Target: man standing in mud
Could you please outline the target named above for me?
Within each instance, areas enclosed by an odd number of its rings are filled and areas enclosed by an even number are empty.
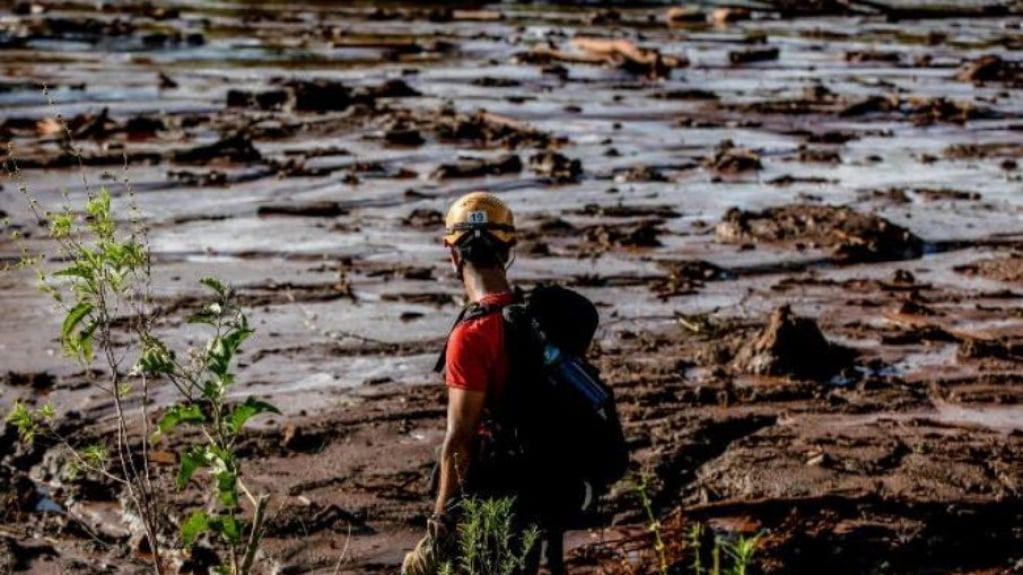
[[[518,496],[513,485],[505,484],[506,489],[497,489],[481,458],[488,449],[488,438],[496,435],[493,416],[500,411],[509,372],[509,362],[505,351],[504,322],[500,309],[514,301],[513,292],[506,273],[515,239],[513,214],[498,197],[484,192],[474,192],[458,199],[450,208],[445,219],[444,245],[450,250],[450,261],[463,285],[469,302],[448,338],[443,363],[448,391],[447,426],[439,463],[439,483],[433,513],[428,521],[428,533],[405,558],[401,572],[406,575],[432,575],[442,563],[454,559],[452,552],[458,519],[458,501],[464,495],[485,496],[500,492]],[[516,511],[521,522],[529,521],[529,515],[520,504]]]

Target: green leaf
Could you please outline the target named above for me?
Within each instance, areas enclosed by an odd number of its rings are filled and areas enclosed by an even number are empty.
[[[218,315],[212,313],[208,311],[204,310],[191,315],[187,319],[187,323],[192,324],[206,324],[216,326]]]
[[[98,326],[98,322],[94,322],[80,330],[75,339],[74,344],[75,351],[79,354],[80,358],[87,362],[91,362],[93,358],[92,336]]]
[[[228,516],[215,518],[210,520],[210,529],[223,535],[226,540],[233,545],[240,543],[242,539],[242,531],[241,524],[234,517]]]
[[[86,266],[74,265],[57,271],[50,274],[56,277],[73,277],[82,279],[88,281],[93,279],[94,275],[93,270]]]
[[[150,340],[146,344],[138,365],[139,369],[144,373],[150,375],[169,375],[174,373],[176,369],[173,359],[173,353],[168,350],[162,343],[157,340]]]
[[[240,328],[228,332],[223,338],[223,343],[227,360],[229,363],[231,358],[235,355],[241,344],[253,334],[254,330],[246,328]]]
[[[249,419],[261,413],[270,413],[281,414],[280,410],[275,406],[271,404],[253,397],[249,396],[244,403],[236,406],[228,417],[228,426],[234,434],[238,434]]]
[[[182,423],[201,423],[205,421],[205,417],[202,412],[199,405],[195,404],[178,404],[172,406],[167,409],[159,421],[158,426],[162,433],[166,433]]]
[[[199,535],[207,531],[210,526],[210,517],[203,511],[195,511],[190,515],[188,519],[181,524],[181,531],[183,542],[185,547],[191,547]]]
[[[226,469],[216,474],[217,488],[219,499],[222,504],[230,508],[236,507],[238,503],[237,480],[237,473],[229,469]]]
[[[200,278],[200,283],[210,288],[223,298],[229,297],[229,288],[216,278],[208,277]]]
[[[207,455],[204,447],[195,447],[181,455],[181,466],[177,478],[177,484],[179,489],[183,489],[187,485],[195,471],[200,468],[207,466]]]
[[[90,303],[85,302],[81,302],[69,311],[62,325],[61,332],[61,339],[66,342],[70,341],[70,337],[72,333],[78,325],[87,315],[91,313],[94,308]]]

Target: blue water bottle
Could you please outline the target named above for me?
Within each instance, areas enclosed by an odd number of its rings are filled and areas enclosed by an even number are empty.
[[[608,394],[592,376],[586,368],[581,359],[573,355],[564,353],[557,347],[547,342],[544,346],[544,361],[551,382],[557,386],[566,385],[573,389],[578,396],[586,401],[597,415],[606,420],[608,416],[606,408],[610,398]]]

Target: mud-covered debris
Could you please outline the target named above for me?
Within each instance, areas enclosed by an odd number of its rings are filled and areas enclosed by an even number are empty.
[[[371,533],[372,531],[365,523],[365,517],[345,510],[334,504],[323,506],[302,496],[290,498],[283,503],[272,521],[267,523],[267,535],[274,536],[289,536],[297,533],[312,534],[327,530],[342,533]]]
[[[734,143],[729,140],[723,140],[718,146],[714,155],[704,160],[704,165],[720,173],[735,174],[747,171],[754,171],[762,169],[762,165],[759,155],[748,149],[736,147]]]
[[[840,154],[834,150],[814,148],[808,148],[804,146],[800,146],[799,155],[799,161],[810,163],[822,163],[839,164],[842,160]]]
[[[228,182],[228,178],[226,173],[219,170],[199,171],[177,170],[167,170],[167,178],[187,186],[200,187],[221,187],[226,186]]]
[[[422,229],[438,229],[444,227],[444,214],[437,210],[425,208],[416,208],[406,217],[401,221],[404,226]]]
[[[898,109],[900,101],[898,95],[893,94],[888,96],[871,96],[859,101],[847,105],[838,112],[838,115],[842,117],[853,117],[876,113],[887,113]]]
[[[739,51],[731,51],[728,55],[730,64],[736,65],[767,61],[778,60],[780,52],[778,47],[758,47],[756,48],[751,48]]]
[[[541,218],[537,227],[538,231],[544,236],[562,236],[573,235],[577,233],[577,227],[560,218],[554,217]]]
[[[432,131],[440,141],[471,141],[487,147],[501,147],[512,149],[523,147],[548,148],[557,141],[548,133],[537,130],[522,122],[492,113],[481,111],[470,114],[459,114],[451,109],[445,109],[421,118],[419,122],[421,126]]]
[[[999,157],[1015,157],[1019,152],[1019,144],[1012,142],[989,142],[975,144],[971,143],[967,144],[953,144],[944,149],[943,155],[947,158],[957,160],[970,159],[981,159]]]
[[[346,110],[353,101],[351,90],[339,81],[322,80],[290,80],[283,85],[287,91],[288,107],[295,111],[322,112]]]
[[[667,270],[670,276],[680,278],[684,278],[689,280],[704,281],[720,280],[734,277],[735,274],[713,263],[704,260],[686,259],[688,260],[669,261],[661,262],[660,265]]]
[[[346,215],[350,212],[341,206],[338,202],[330,201],[314,201],[301,203],[287,204],[262,205],[257,208],[257,215],[262,216],[288,216],[311,217],[336,217]]]
[[[626,170],[615,173],[614,178],[615,182],[668,182],[669,178],[656,169],[646,165],[638,165],[630,167]]]
[[[528,163],[530,169],[535,173],[550,179],[557,183],[568,183],[578,181],[583,172],[581,161],[577,159],[570,159],[559,153],[551,151],[544,151],[530,157]]]
[[[535,46],[530,52],[516,55],[516,60],[526,63],[546,65],[555,62],[564,62],[578,64],[605,65],[622,69],[634,74],[655,78],[664,78],[669,76],[672,70],[688,66],[688,59],[683,56],[665,55],[658,50],[650,48],[640,48],[630,41],[621,39],[610,39],[586,37],[575,37],[572,42],[575,52],[562,50],[551,46]]]
[[[659,297],[663,298],[693,294],[708,281],[716,281],[735,277],[733,273],[710,262],[703,260],[662,261],[659,265],[667,271],[667,275],[663,280],[652,283],[650,287]]]
[[[119,126],[115,121],[110,118],[108,108],[104,107],[98,114],[81,114],[76,116],[69,121],[67,127],[71,134],[72,140],[88,139],[101,140],[105,139],[118,130]]]
[[[876,62],[891,63],[899,63],[901,59],[901,55],[899,52],[889,51],[861,50],[854,50],[845,52],[845,61],[851,63],[872,63]]]
[[[850,141],[860,139],[860,135],[854,132],[837,130],[832,130],[818,133],[810,133],[806,135],[806,142],[823,144],[838,145],[844,144]]]
[[[767,3],[784,18],[833,15],[841,15],[850,13],[850,3],[843,0],[771,0]]]
[[[47,372],[18,372],[8,371],[2,380],[5,387],[30,387],[34,390],[39,391],[44,391],[52,389],[56,383],[55,376]]]
[[[581,209],[571,211],[575,214],[590,216],[617,218],[650,217],[663,219],[680,217],[681,215],[674,207],[667,205],[627,205],[620,203],[609,205],[593,204],[587,204]]]
[[[471,83],[474,85],[482,87],[495,88],[516,87],[521,85],[521,82],[512,78],[505,78],[489,76],[484,76],[473,79]]]
[[[1013,283],[1023,283],[1023,253],[1015,253],[1007,256],[980,260],[972,263],[955,267],[955,271],[965,275],[978,276],[997,281]]]
[[[957,354],[958,360],[979,359],[992,359],[1023,362],[1023,340],[1008,337],[993,339],[967,338],[960,343]]]
[[[281,89],[259,91],[255,91],[236,89],[232,89],[227,92],[226,99],[226,105],[231,108],[252,108],[262,110],[275,110],[284,108],[289,100],[289,94],[287,90]],[[347,99],[344,104],[347,105]]]
[[[784,174],[784,175],[765,181],[769,185],[773,185],[783,187],[798,183],[817,184],[833,184],[839,181],[816,176],[799,177],[788,174]]]
[[[650,97],[658,99],[669,100],[717,100],[720,98],[718,94],[708,91],[699,89],[675,89],[673,90],[661,91],[653,93]]]
[[[139,115],[128,119],[123,125],[122,130],[128,135],[129,139],[134,139],[154,136],[159,132],[166,130],[167,126],[164,119],[155,115]]]
[[[657,237],[664,231],[660,228],[660,220],[648,220],[637,224],[616,226],[612,225],[600,225],[585,229],[586,240],[606,248],[615,247],[645,248],[650,247],[659,247],[663,245]]]
[[[384,138],[389,144],[405,146],[417,146],[422,145],[426,141],[420,129],[416,126],[416,122],[411,117],[403,116],[399,116],[389,120],[384,128]]]
[[[157,80],[159,89],[164,90],[168,90],[175,89],[179,87],[179,83],[167,74],[161,71],[158,74]]]
[[[9,467],[5,464],[0,464],[0,522],[14,522],[23,520],[26,516],[34,511],[41,497],[35,485],[24,472]]]
[[[974,119],[990,116],[990,112],[976,106],[970,102],[950,100],[943,97],[924,99],[920,101],[911,102],[912,122],[917,125],[930,125],[935,123],[944,122],[962,124]]]
[[[912,192],[925,201],[976,201],[982,198],[981,193],[975,192],[943,188],[914,188]]]
[[[765,328],[754,338],[742,346],[732,362],[732,367],[742,372],[757,375],[789,376],[815,380],[824,380],[851,366],[856,353],[851,350],[829,342],[813,319],[795,316],[787,304],[773,311]]]
[[[665,13],[664,18],[668,25],[707,23],[708,18],[707,13],[699,7],[695,6],[677,6],[668,9]]]
[[[352,91],[353,102],[372,104],[378,99],[397,98],[412,98],[422,96],[422,93],[417,90],[401,79],[390,79],[378,85],[360,86],[356,88]]]
[[[227,92],[227,106],[268,110],[284,110],[302,112],[321,112],[344,111],[357,104],[362,104],[374,107],[378,98],[390,98],[414,97],[422,95],[402,80],[398,79],[389,80],[379,85],[350,88],[340,81],[325,79],[276,79],[272,82],[282,87],[266,90],[254,90],[232,89]]]
[[[763,242],[776,242],[830,250],[838,260],[852,262],[898,260],[920,257],[923,250],[923,241],[908,230],[872,214],[864,214],[844,206],[792,204],[756,212],[744,211],[737,208],[730,209],[716,228],[716,235],[720,240],[732,243]]]
[[[710,15],[709,20],[716,25],[722,25],[751,19],[752,14],[750,9],[743,7],[721,7],[713,10]]]
[[[250,136],[243,132],[239,132],[226,136],[211,144],[198,146],[187,150],[171,152],[171,160],[178,163],[195,164],[205,164],[217,161],[225,161],[237,163],[255,163],[262,160],[262,155],[254,145]]]
[[[955,75],[955,79],[959,81],[978,83],[991,82],[1018,82],[1023,81],[1023,63],[1004,60],[1000,55],[989,54],[980,57],[965,64],[959,68]]]
[[[36,561],[43,562],[56,563],[56,559],[61,556],[50,542],[28,542],[32,539],[25,539],[18,541],[0,531],[0,560],[4,562],[0,564],[4,573],[27,572],[38,572],[33,566]]]
[[[453,164],[443,164],[431,173],[431,178],[441,180],[463,178],[476,178],[491,175],[518,174],[523,168],[521,160],[517,154],[507,154],[494,159],[480,158],[461,160]]]

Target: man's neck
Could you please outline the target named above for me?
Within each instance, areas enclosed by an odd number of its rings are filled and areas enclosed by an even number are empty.
[[[511,286],[503,268],[496,267],[477,270],[466,267],[464,271],[463,281],[468,299],[472,302],[476,302],[487,296],[511,291]]]

